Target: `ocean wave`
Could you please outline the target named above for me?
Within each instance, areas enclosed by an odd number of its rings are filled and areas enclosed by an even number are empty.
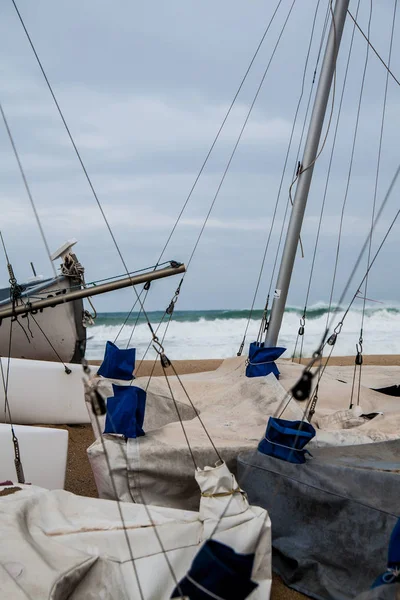
[[[176,311],[169,325],[164,344],[166,353],[173,359],[225,358],[236,354],[243,338],[250,311],[240,310],[212,311]],[[144,319],[140,318],[135,326],[136,316],[132,315],[128,323],[122,328],[126,315],[122,313],[99,314],[96,324],[88,330],[88,338],[87,358],[101,359],[107,339],[113,341],[118,336],[116,343],[123,348],[129,343],[137,348],[138,359],[142,358],[150,345],[146,358],[150,358],[155,355],[151,345],[151,337],[149,329]],[[363,347],[365,354],[400,354],[400,340],[398,333],[400,326],[400,308],[395,305],[380,307],[368,306],[364,316],[363,335],[364,340]],[[303,356],[309,356],[318,348],[327,324],[328,306],[314,305],[307,314],[303,344]],[[359,338],[362,316],[362,308],[353,308],[347,315],[335,348],[335,355],[354,355]],[[279,344],[287,348],[286,356],[291,356],[295,348],[302,310],[297,307],[289,307],[285,313],[280,335]],[[255,339],[258,332],[262,311],[255,311],[250,322],[246,342],[245,353],[249,343]],[[149,317],[155,329],[163,316],[163,312],[149,312]],[[332,327],[336,326],[342,318],[343,310],[337,309],[332,318]],[[157,336],[161,339],[165,331],[166,323],[160,326]],[[297,354],[300,348],[301,338],[297,344]]]

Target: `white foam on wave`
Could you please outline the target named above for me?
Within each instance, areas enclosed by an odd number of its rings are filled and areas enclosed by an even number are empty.
[[[240,318],[207,320],[202,318],[197,321],[171,321],[164,344],[166,353],[172,359],[226,358],[237,354],[247,323],[247,318]],[[395,312],[384,309],[379,309],[365,315],[363,334],[364,341],[363,348],[365,354],[400,354],[400,312]],[[359,310],[351,310],[347,315],[333,354],[340,355],[354,355],[360,334],[361,314]],[[102,359],[106,340],[113,341],[120,329],[120,325],[98,325],[88,329],[88,336],[93,338],[88,341],[87,355],[88,359]],[[303,356],[309,356],[317,349],[326,326],[326,314],[306,321],[303,349]],[[299,324],[299,315],[289,311],[284,317],[279,344],[287,348],[286,357],[292,354],[295,346]],[[137,347],[137,358],[142,358],[151,340],[148,324],[139,324],[136,328],[130,345]],[[116,344],[122,348],[126,347],[133,330],[133,326],[125,326]],[[253,320],[250,324],[247,337],[247,344],[256,337],[260,322]],[[333,323],[334,327],[340,320],[343,313],[336,313]],[[158,333],[160,340],[165,329],[164,323]],[[146,357],[150,358],[155,355],[152,348]]]

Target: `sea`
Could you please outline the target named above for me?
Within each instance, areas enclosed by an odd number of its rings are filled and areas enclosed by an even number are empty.
[[[189,359],[224,358],[235,356],[239,350],[250,315],[249,310],[205,310],[183,311],[175,310],[165,335],[164,345],[165,353],[172,359]],[[138,359],[155,357],[155,352],[151,345],[151,332],[143,315],[133,312],[127,321],[127,313],[118,312],[98,313],[95,325],[88,329],[87,359],[102,359],[106,341],[115,342],[120,348],[135,347]],[[303,341],[302,355],[306,357],[311,355],[319,346],[328,321],[332,318],[325,303],[318,303],[307,309],[303,340],[297,335],[303,310],[298,307],[286,307],[278,345],[287,348],[284,358],[299,354],[301,341]],[[400,306],[380,304],[367,307],[364,316],[363,339],[363,353],[368,354],[400,354]],[[362,308],[352,308],[347,315],[335,346],[335,356],[355,355],[356,345],[359,341],[362,316]],[[243,354],[247,354],[249,342],[256,340],[262,314],[262,310],[257,310],[251,315]],[[167,321],[163,311],[149,311],[147,315],[160,340],[164,335]],[[333,328],[341,320],[344,310],[336,308],[332,320]]]

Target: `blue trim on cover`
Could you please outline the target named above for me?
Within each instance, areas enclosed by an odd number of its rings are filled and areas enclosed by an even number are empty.
[[[303,447],[315,436],[316,432],[312,425],[304,421],[291,421],[270,417],[267,425],[265,437],[260,442],[257,449],[262,453],[289,462],[297,464],[301,464],[305,462],[305,454],[311,454]]]
[[[251,342],[249,349],[248,363],[246,369],[246,377],[256,377],[265,376],[273,372],[275,376],[278,380],[280,373],[274,361],[276,360],[285,352],[286,348],[278,347],[265,347],[263,342]]]
[[[136,386],[121,386],[113,384],[113,390],[114,396],[107,399],[107,412],[104,433],[124,435],[127,438],[134,438],[145,435],[143,428],[146,400],[146,391]]]
[[[98,370],[97,374],[110,379],[116,379],[129,381],[133,379],[133,373],[135,366],[135,360],[136,348],[120,349],[111,341],[107,341],[105,351],[103,362]]]

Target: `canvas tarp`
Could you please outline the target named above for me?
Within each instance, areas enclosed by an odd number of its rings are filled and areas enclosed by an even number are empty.
[[[388,548],[390,536],[400,514],[400,440],[389,442],[348,447],[321,448],[313,450],[313,457],[302,465],[296,465],[256,452],[243,453],[238,458],[238,479],[241,486],[246,489],[250,502],[268,508],[273,526],[273,569],[280,574],[288,585],[305,594],[320,600],[349,600],[368,589],[379,575],[386,571]]]
[[[103,437],[115,480],[117,497],[125,501],[134,501],[197,510],[199,502],[199,493],[192,479],[193,462],[165,377],[153,377],[148,385],[148,378],[137,378],[133,384],[148,390],[144,425],[145,437],[126,440],[112,434]],[[182,381],[220,455],[235,473],[237,456],[241,452],[255,449],[263,436],[269,416],[280,414],[281,408],[288,404],[281,416],[286,419],[302,419],[306,403],[288,402],[287,392],[301,375],[303,367],[286,361],[278,361],[281,376],[279,381],[272,374],[265,377],[247,378],[245,374],[245,360],[241,358],[226,359],[216,371],[182,376]],[[341,382],[327,372],[320,384],[319,400],[313,422],[318,434],[308,447],[363,444],[400,438],[400,404],[399,400],[361,386],[362,409],[365,413],[384,412],[370,421],[362,417],[351,418],[341,413],[349,407],[351,384]],[[218,457],[177,378],[168,377],[196,464],[200,468],[207,464],[214,464]],[[98,438],[88,451],[100,497],[115,499],[102,443]],[[91,385],[99,385],[105,396],[112,394],[110,381],[96,379]]]
[[[17,486],[23,489],[12,494],[0,497],[0,528],[2,535],[0,550],[0,597],[14,600],[81,600],[126,598],[152,600],[168,600],[176,584],[186,574],[194,557],[205,540],[216,530],[213,539],[229,546],[242,555],[255,553],[252,580],[259,584],[249,597],[253,600],[269,599],[271,584],[271,550],[270,523],[267,513],[261,508],[249,506],[245,496],[239,489],[236,481],[223,462],[215,468],[196,472],[196,478],[203,494],[199,512],[186,511],[160,507],[147,508],[142,505],[119,503],[125,524],[124,531],[117,502],[82,497],[63,491],[50,491],[32,486]],[[167,554],[174,576],[161,549],[159,538]],[[128,536],[134,562],[133,566],[126,536]]]

